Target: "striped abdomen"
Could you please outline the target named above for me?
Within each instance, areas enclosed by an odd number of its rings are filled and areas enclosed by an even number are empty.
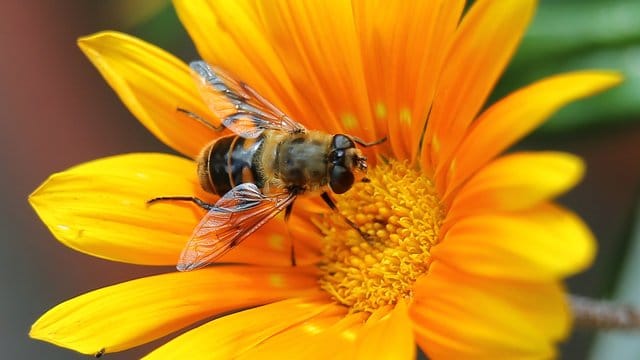
[[[198,165],[198,173],[201,185],[204,190],[214,194],[223,195],[237,185],[244,183],[254,183],[258,188],[262,188],[264,184],[264,179],[263,174],[259,171],[260,167],[260,154],[264,145],[264,136],[262,135],[254,139],[243,138],[235,135],[219,138],[204,149],[199,158]]]

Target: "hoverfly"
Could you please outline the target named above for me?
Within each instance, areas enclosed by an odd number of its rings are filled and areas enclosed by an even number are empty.
[[[327,190],[340,195],[349,190],[358,179],[366,181],[367,159],[356,145],[367,147],[382,143],[386,138],[368,144],[356,137],[343,134],[333,135],[318,131],[311,131],[289,117],[246,84],[235,79],[225,72],[202,61],[194,61],[190,65],[199,89],[206,103],[215,115],[221,119],[223,125],[217,128],[199,116],[182,109],[177,109],[215,130],[229,129],[236,134],[215,139],[205,147],[197,158],[199,180],[204,191],[222,196],[215,204],[209,204],[199,198],[188,196],[166,196],[153,198],[148,203],[171,200],[190,201],[208,211],[194,230],[192,235],[182,252],[177,267],[181,271],[189,271],[208,265],[233,248],[280,212],[285,210],[285,220],[289,219],[296,196],[319,194],[332,210],[338,211]],[[295,266],[295,257],[292,243],[291,250],[291,263]],[[360,232],[359,228],[345,217],[348,224]]]

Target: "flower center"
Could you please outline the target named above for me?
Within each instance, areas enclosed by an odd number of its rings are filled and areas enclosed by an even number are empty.
[[[419,276],[427,272],[430,264],[430,248],[437,242],[438,234],[443,217],[443,213],[433,182],[403,162],[393,160],[388,163],[380,164],[369,172],[368,177],[371,181],[354,185],[352,189],[337,198],[337,204],[341,213],[358,226],[362,233],[367,234],[366,239],[348,225],[344,219],[336,214],[325,217],[317,224],[324,235],[323,246],[323,259],[319,266],[322,272],[320,284],[335,300],[349,307],[352,312],[365,311],[371,312],[380,307],[396,303],[398,299],[411,296],[412,285]]]

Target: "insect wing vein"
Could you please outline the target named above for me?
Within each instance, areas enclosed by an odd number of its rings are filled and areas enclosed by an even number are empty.
[[[289,132],[304,132],[305,128],[300,124],[290,118],[248,85],[236,80],[221,69],[209,65],[203,61],[195,61],[190,64],[192,71],[204,100],[216,116],[220,118],[224,126],[241,136],[247,138],[254,138],[259,136],[264,130],[271,129]]]
[[[237,186],[224,195],[204,217],[195,229],[191,238],[183,250],[177,268],[181,271],[190,271],[208,265],[230,250],[280,212],[295,199],[295,195],[287,192],[267,196],[261,193],[254,183],[245,183]]]

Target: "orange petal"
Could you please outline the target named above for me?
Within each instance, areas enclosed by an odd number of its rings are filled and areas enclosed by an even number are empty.
[[[442,175],[447,174],[446,192],[452,192],[474,173],[491,159],[523,137],[538,126],[553,113],[566,104],[577,99],[588,96],[616,85],[621,81],[620,75],[612,72],[588,72],[584,71],[554,76],[535,83],[512,94],[491,106],[479,117],[449,164],[442,164]]]
[[[489,277],[533,281],[558,279],[575,273],[582,270],[590,264],[595,254],[595,242],[591,233],[587,227],[579,218],[569,211],[550,204],[542,204],[529,210],[508,214],[495,213],[471,216],[458,220],[446,233],[443,240],[432,248],[432,257],[445,263],[471,273]]]
[[[111,260],[152,265],[175,265],[181,251],[205,211],[191,204],[182,202],[159,202],[148,206],[147,200],[160,196],[183,195],[194,195],[210,202],[215,201],[212,196],[202,191],[197,179],[196,166],[192,161],[175,156],[162,154],[130,154],[92,161],[52,176],[30,196],[29,201],[57,239],[69,247],[88,254]],[[288,233],[282,219],[274,219],[239,246],[220,260],[261,264],[290,265],[290,250]],[[299,264],[310,264],[317,260],[317,247],[319,233],[311,223],[301,219],[295,211],[290,224],[291,232],[298,245],[296,256]]]
[[[388,143],[384,146],[391,146],[395,159],[414,159],[418,154],[418,148],[437,83],[437,78],[443,65],[446,50],[458,24],[464,5],[464,1],[455,0],[417,1],[381,1],[359,0],[353,2],[353,7],[370,104],[376,136],[388,135]]]
[[[263,96],[293,118],[311,128],[329,130],[330,126],[325,123],[326,119],[319,116],[315,110],[319,108],[314,99],[306,98],[299,92],[298,85],[290,77],[299,67],[290,68],[282,59],[283,54],[279,53],[276,41],[270,33],[259,4],[249,1],[174,0],[174,4],[179,17],[187,29],[201,56],[210,63],[222,67],[239,79],[253,87]],[[313,83],[306,82],[303,87],[314,88]],[[284,33],[281,40],[286,41]]]
[[[371,151],[385,151],[384,147],[391,146],[399,159],[415,156],[440,67],[446,53],[445,48],[458,22],[464,3],[458,0],[454,1],[380,3],[335,1],[325,2],[257,2],[193,1],[177,0],[175,4],[179,15],[204,58],[227,69],[252,86],[294,118],[311,128],[332,132],[346,132],[370,141],[389,135],[389,143]]]
[[[460,190],[457,194],[445,193],[444,202],[449,202],[449,197],[453,196],[452,203],[447,216],[447,222],[454,222],[458,217],[474,213],[522,210],[552,198],[570,189],[581,179],[584,172],[584,164],[581,159],[570,154],[557,152],[521,152],[504,156],[490,163],[473,176]]]
[[[176,150],[194,159],[204,146],[217,136],[214,131],[176,110],[182,108],[207,118],[212,118],[196,87],[187,65],[168,53],[139,39],[117,32],[103,32],[78,39],[78,45],[96,67],[132,113],[159,139]]]
[[[30,336],[42,340],[86,354],[94,354],[104,349],[107,353],[121,351],[153,340],[173,332],[204,318],[232,310],[254,306],[292,297],[317,294],[316,271],[314,267],[280,268],[226,266],[209,268],[191,272],[165,274],[131,281],[93,291],[60,304],[43,315],[32,327]]]
[[[270,38],[296,89],[308,102],[305,113],[311,126],[331,132],[345,132],[367,139],[375,137],[367,92],[352,5],[349,1],[329,1],[307,2],[293,1],[285,2],[261,1],[259,7],[264,16],[264,23]]]
[[[552,358],[555,354],[554,342],[566,336],[570,322],[569,313],[561,287],[553,282],[545,283],[509,282],[469,275],[435,261],[431,266],[428,274],[417,281],[414,288],[414,301],[410,307],[409,313],[413,322],[417,342],[430,358],[462,358],[485,359],[518,358]]]
[[[261,2],[187,1],[175,1],[178,13],[205,59],[226,68],[251,85],[291,116],[309,127],[333,133],[342,131],[370,142],[390,134],[396,147],[408,143],[400,137],[411,133],[410,144],[417,145],[421,133],[414,130],[423,123],[435,85],[436,69],[442,62],[443,52],[431,49],[444,46],[448,34],[453,32],[462,8],[462,1],[450,2],[399,3],[392,5],[363,3],[353,4],[343,1],[317,2]],[[393,55],[394,59],[385,67],[378,62]],[[397,133],[399,119],[404,119],[403,132]],[[383,152],[386,144],[370,151]],[[422,30],[426,18],[429,26]],[[390,81],[394,82],[394,88],[390,89]]]
[[[348,311],[345,307],[334,305],[324,312],[308,320],[276,334],[239,355],[236,359],[278,359],[289,358],[312,359],[334,359],[340,354],[344,353],[348,340],[335,330],[339,328],[344,329],[345,316]],[[329,342],[333,346],[326,346]]]
[[[370,317],[365,326],[358,332],[357,345],[357,355],[352,359],[404,359],[411,360],[416,358],[416,349],[413,335],[411,319],[409,319],[407,307],[404,301],[400,300],[393,310],[385,316],[380,319],[376,319],[374,315]]]
[[[431,169],[439,167],[451,156],[451,152],[457,147],[471,122],[481,108],[496,82],[516,48],[534,12],[535,0],[508,0],[502,1],[482,0],[475,2],[465,16],[456,33],[455,38],[445,60],[446,64],[439,80],[429,119],[422,152],[423,169]]]
[[[291,327],[302,323],[325,311],[332,306],[322,302],[297,299],[290,299],[255,308],[219,318],[192,330],[176,338],[152,352],[144,359],[198,359],[202,358],[223,359],[235,358],[275,335]]]

